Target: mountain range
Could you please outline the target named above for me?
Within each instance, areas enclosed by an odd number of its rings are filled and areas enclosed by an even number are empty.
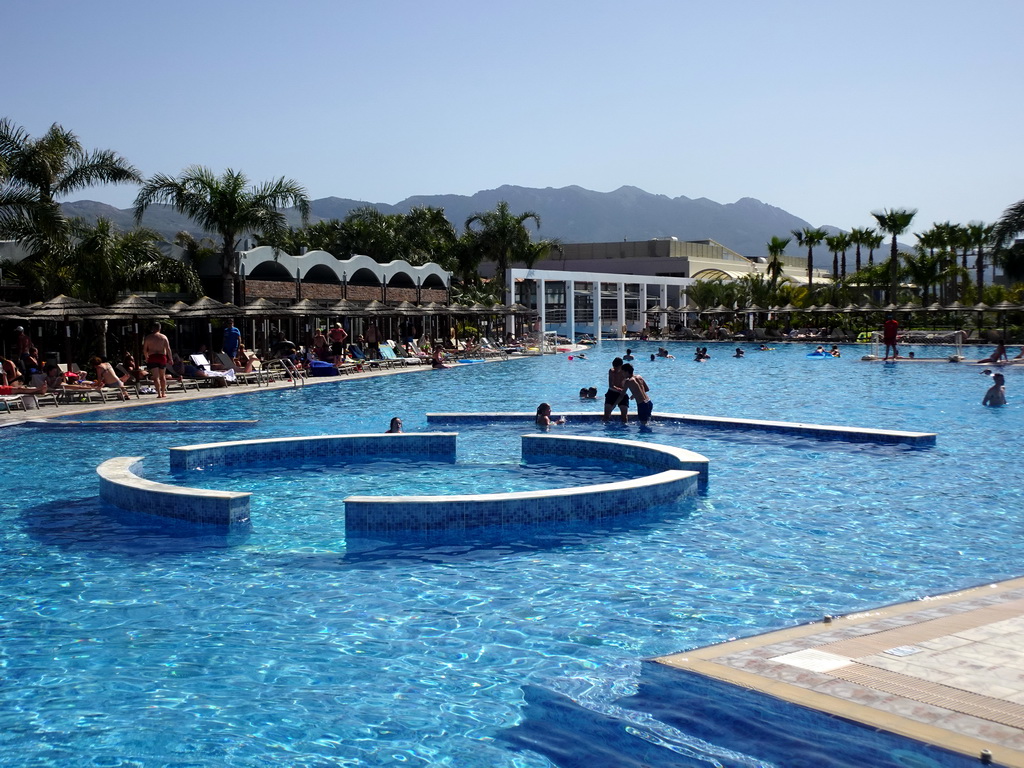
[[[311,221],[341,219],[354,209],[371,205],[384,214],[405,213],[417,205],[443,208],[448,218],[460,233],[468,216],[494,209],[501,200],[508,203],[512,213],[535,212],[541,219],[540,237],[566,242],[606,242],[674,237],[680,240],[714,240],[748,257],[766,256],[766,244],[773,236],[788,237],[791,230],[812,225],[785,210],[748,197],[724,205],[705,198],[667,197],[626,185],[606,194],[574,186],[541,189],[506,185],[492,190],[480,191],[472,195],[417,195],[393,205],[334,197],[311,200]],[[191,221],[167,206],[155,205],[148,208],[142,223],[169,239],[184,229],[198,236],[206,234]],[[125,231],[134,227],[131,209],[122,209],[92,201],[64,202],[65,214],[93,221],[103,216]],[[301,222],[293,208],[285,212],[293,227]],[[803,255],[793,242],[787,252],[792,255]],[[840,231],[833,227],[824,227],[831,232]]]

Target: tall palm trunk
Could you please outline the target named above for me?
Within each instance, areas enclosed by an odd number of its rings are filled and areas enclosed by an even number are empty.
[[[235,273],[234,235],[224,235],[221,258],[222,296],[221,301],[225,303],[234,303]]]
[[[887,303],[894,304],[898,291],[898,252],[897,237],[894,233],[892,237],[889,271],[890,284],[889,287],[889,294]]]

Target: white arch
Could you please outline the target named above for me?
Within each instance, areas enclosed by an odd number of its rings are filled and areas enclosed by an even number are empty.
[[[262,246],[240,253],[240,268],[244,266],[244,273],[248,275],[261,264],[267,262],[275,262],[285,267],[290,275],[297,275],[302,280],[314,267],[321,266],[336,274],[339,283],[362,268],[372,272],[382,284],[387,284],[395,274],[405,274],[409,276],[413,284],[422,284],[430,276],[436,276],[447,288],[450,284],[451,273],[434,263],[414,266],[403,260],[397,260],[382,264],[365,255],[355,255],[348,259],[342,260],[323,250],[314,250],[302,255],[294,256],[280,249],[276,250],[270,246]]]

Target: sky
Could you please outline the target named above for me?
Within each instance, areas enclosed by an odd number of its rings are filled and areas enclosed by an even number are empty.
[[[939,222],[993,221],[1024,195],[1024,44],[1024,3],[1019,0],[861,0],[854,2],[635,0],[630,4],[600,0],[524,0],[514,3],[449,0],[296,0],[175,0],[2,0],[0,114],[37,136],[55,122],[76,133],[85,147],[116,150],[145,175],[176,174],[191,165],[243,171],[255,184],[283,176],[300,182],[312,199],[332,196],[392,204],[419,194],[470,194],[504,185],[554,188],[576,185],[606,193],[626,184],[669,197],[707,198],[723,204],[751,196],[820,226],[854,227],[872,225],[871,210],[916,207],[915,232]],[[71,196],[130,208],[138,187],[93,187]]]

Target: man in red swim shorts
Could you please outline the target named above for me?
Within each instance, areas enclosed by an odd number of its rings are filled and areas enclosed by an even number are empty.
[[[152,324],[149,334],[145,337],[143,345],[143,355],[157,393],[158,398],[166,398],[166,368],[171,362],[172,354],[168,338],[161,331],[161,326],[159,322]]]

